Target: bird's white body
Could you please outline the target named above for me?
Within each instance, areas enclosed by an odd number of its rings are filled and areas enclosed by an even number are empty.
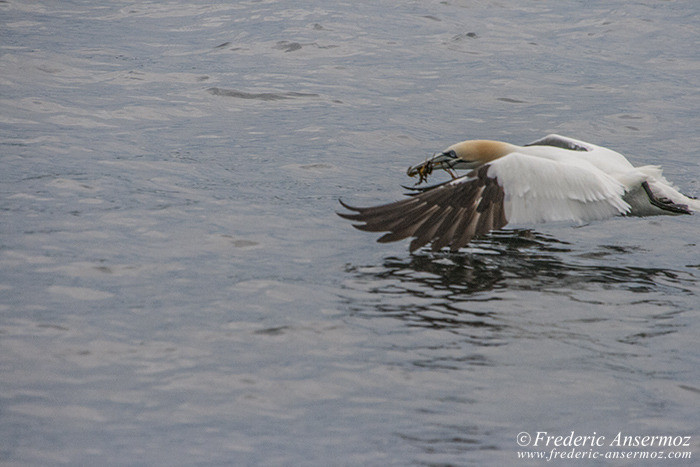
[[[422,189],[410,198],[384,205],[366,208],[347,207],[358,214],[339,214],[346,218],[367,223],[355,227],[370,231],[389,231],[379,241],[393,241],[412,236],[411,251],[432,241],[434,250],[448,245],[455,251],[475,237],[501,227],[555,221],[567,221],[581,223],[617,216],[638,216],[688,214],[700,210],[700,201],[685,196],[663,177],[658,166],[635,167],[621,154],[603,147],[558,135],[550,135],[525,146],[486,140],[468,140],[451,146],[431,159],[408,169],[409,176],[419,175],[423,181],[434,168],[453,169],[472,169],[469,173],[442,184]]]
[[[583,222],[620,215],[643,216],[673,214],[652,204],[641,184],[646,181],[653,192],[661,198],[667,198],[676,204],[685,205],[694,210],[700,210],[700,201],[689,198],[679,192],[663,176],[658,166],[635,167],[621,154],[610,149],[557,135],[550,135],[546,138],[567,141],[584,150],[574,150],[544,145],[512,146],[512,152],[491,162],[488,174],[499,180],[505,191],[505,211],[509,224],[526,224],[563,220]]]

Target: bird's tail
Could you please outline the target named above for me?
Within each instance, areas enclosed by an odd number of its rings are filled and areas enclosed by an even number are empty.
[[[650,165],[639,167],[637,170],[644,175],[652,192],[661,198],[665,198],[678,205],[685,205],[692,211],[696,212],[700,211],[700,200],[683,194],[670,182],[664,177],[659,166]]]

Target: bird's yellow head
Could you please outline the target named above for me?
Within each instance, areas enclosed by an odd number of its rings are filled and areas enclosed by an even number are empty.
[[[516,149],[516,147],[508,143],[498,141],[486,140],[467,140],[453,145],[424,162],[408,168],[407,174],[412,177],[418,175],[420,178],[419,183],[425,180],[430,173],[435,169],[442,169],[448,171],[452,169],[474,169],[508,154]]]

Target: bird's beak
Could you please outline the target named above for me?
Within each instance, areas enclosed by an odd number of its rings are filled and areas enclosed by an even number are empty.
[[[419,164],[409,167],[406,174],[411,177],[418,175],[422,178],[426,177],[435,169],[450,169],[454,163],[458,160],[454,151],[450,151],[437,154],[431,158]]]
[[[442,169],[450,172],[451,169],[472,169],[478,164],[459,158],[454,150],[447,150],[447,151],[434,155],[433,157],[417,165],[409,167],[406,174],[411,177],[418,175],[420,179],[419,183],[425,180],[430,173],[436,169]]]

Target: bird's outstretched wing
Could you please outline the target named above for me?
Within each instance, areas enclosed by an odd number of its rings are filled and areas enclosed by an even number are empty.
[[[562,159],[538,157],[515,152],[484,165],[459,178],[412,193],[406,199],[375,207],[354,207],[340,201],[342,205],[354,213],[338,213],[341,217],[362,223],[353,225],[360,230],[375,232],[389,232],[378,239],[379,242],[391,242],[414,236],[409,248],[413,251],[431,242],[434,251],[449,246],[453,252],[464,246],[475,237],[510,224],[530,224],[553,221],[586,222],[629,213],[631,207],[624,199],[625,187],[617,180],[588,163],[568,156]]]
[[[353,226],[361,230],[376,232],[389,232],[377,240],[380,242],[396,241],[409,237],[414,237],[409,248],[413,251],[431,242],[433,250],[437,251],[446,246],[455,251],[464,246],[474,237],[505,226],[507,221],[504,210],[504,192],[497,179],[488,176],[489,165],[486,165],[461,177],[414,194],[407,198],[390,204],[364,208],[354,207],[341,202],[344,207],[356,213],[350,214],[338,213],[342,218],[365,223]]]

